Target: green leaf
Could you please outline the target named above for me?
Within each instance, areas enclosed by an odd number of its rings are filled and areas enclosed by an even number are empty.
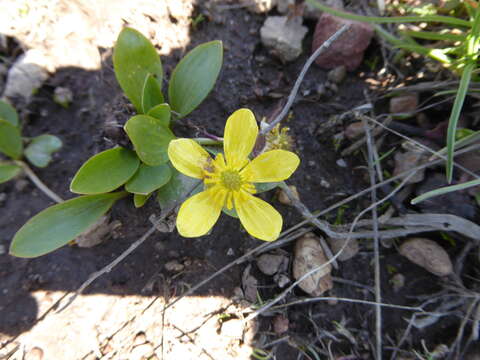
[[[19,166],[15,164],[4,163],[0,163],[0,184],[6,182],[10,180],[19,174],[22,170],[21,166]]]
[[[179,172],[175,168],[171,168],[172,175],[171,176],[171,180],[164,186],[157,191],[157,200],[161,208],[161,216],[170,212],[188,197],[197,193],[203,189],[203,185],[200,180],[185,176]]]
[[[223,206],[222,212],[229,216],[237,219],[239,218],[237,213],[234,207],[233,208],[229,210],[228,208],[224,207]]]
[[[128,192],[143,195],[147,195],[152,192],[162,187],[169,181],[171,176],[171,172],[170,168],[167,164],[163,164],[158,166],[149,166],[141,163],[140,167],[134,176],[126,183],[125,188]]]
[[[154,76],[160,90],[161,89],[163,74],[162,65],[159,57],[154,47],[147,38],[137,31],[131,28],[125,28],[121,31],[114,48],[113,60],[115,75],[123,91],[136,108],[137,112],[142,113],[142,96],[147,75],[151,74]],[[147,86],[149,89],[151,84]]]
[[[167,162],[168,160],[167,148],[171,140],[175,138],[170,129],[163,125],[161,121],[146,115],[136,115],[128,120],[124,127],[124,128],[130,139],[134,145],[136,153],[141,160],[148,165],[153,166],[160,165]]]
[[[4,119],[5,120],[11,124],[16,127],[19,127],[19,120],[18,115],[15,109],[9,104],[4,101],[0,100],[0,119]]]
[[[24,153],[27,159],[34,165],[42,168],[47,166],[51,160],[51,154],[54,152],[59,150],[62,146],[62,141],[58,137],[51,135],[40,135],[32,140],[31,142],[25,150]]]
[[[148,74],[145,80],[145,83],[142,92],[142,104],[143,114],[147,114],[149,110],[155,106],[164,102],[163,94],[162,94],[160,85],[152,74]]]
[[[257,194],[260,193],[272,190],[273,189],[274,189],[280,185],[281,185],[281,182],[272,182],[270,183],[254,183],[256,190]]]
[[[31,258],[46,254],[59,248],[74,239],[96,222],[108,211],[115,202],[127,193],[122,192],[117,193],[83,196],[78,197],[53,206],[44,210],[29,220],[15,235],[10,248],[10,254],[19,257]]]
[[[133,151],[121,147],[117,147],[102,152],[95,155],[85,162],[78,171],[72,181],[70,187],[70,191],[81,194],[97,194],[109,192],[116,189],[127,182],[135,173],[139,167],[140,161]]]
[[[155,106],[149,110],[147,115],[157,119],[164,126],[168,128],[170,127],[171,114],[171,110],[169,105],[166,103],[162,104],[160,104]]]
[[[13,125],[9,122],[0,118],[0,151],[6,155],[14,159],[20,159],[23,151],[23,145],[21,136],[19,128]]]
[[[174,70],[170,79],[168,93],[171,106],[173,110],[179,113],[182,118],[195,109],[206,97],[212,89],[220,72],[223,60],[223,49],[222,42],[217,40],[200,45],[189,52],[179,63]]]
[[[134,204],[135,208],[139,208],[143,206],[151,196],[153,194],[151,193],[147,195],[135,194],[134,195]]]

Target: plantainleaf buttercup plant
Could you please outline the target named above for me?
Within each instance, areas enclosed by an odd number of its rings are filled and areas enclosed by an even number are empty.
[[[249,234],[259,239],[269,241],[277,239],[282,227],[282,217],[271,205],[255,196],[256,190],[255,183],[267,183],[283,181],[290,177],[297,168],[300,162],[298,156],[292,152],[278,149],[265,152],[250,161],[249,156],[255,145],[258,133],[258,127],[253,113],[247,109],[240,109],[233,113],[226,122],[224,137],[224,154],[220,153],[213,159],[195,140],[182,138],[171,141],[168,150],[168,155],[174,167],[184,175],[203,180],[205,190],[189,198],[181,205],[176,222],[179,233],[185,237],[196,237],[204,235],[211,229],[218,219],[223,208],[236,211],[241,222]]]
[[[271,242],[278,237],[282,227],[282,217],[272,206],[253,194],[271,189],[290,176],[298,167],[300,160],[294,153],[280,149],[266,151],[253,159],[249,158],[257,140],[258,128],[253,112],[242,108],[229,117],[226,124],[224,138],[176,139],[173,127],[175,121],[185,117],[201,104],[212,89],[220,72],[223,59],[223,49],[221,41],[212,41],[198,46],[189,52],[175,68],[168,84],[167,100],[162,93],[163,73],[161,61],[152,44],[136,30],[126,27],[120,34],[114,49],[113,60],[116,78],[125,95],[133,104],[137,113],[125,122],[124,129],[131,142],[131,148],[117,146],[94,155],[83,164],[72,179],[70,190],[80,196],[47,208],[28,221],[15,235],[10,248],[10,254],[20,257],[35,257],[49,253],[65,245],[96,224],[119,199],[132,195],[135,207],[142,207],[154,193],[164,218],[179,208],[176,224],[180,235],[187,237],[198,237],[207,234],[223,212],[239,218],[242,225],[253,237]],[[216,156],[213,160],[202,145],[223,145],[223,153],[215,149]],[[198,179],[203,181],[200,187]]]

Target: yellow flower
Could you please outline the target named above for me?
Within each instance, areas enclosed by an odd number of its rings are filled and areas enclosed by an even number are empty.
[[[227,119],[224,136],[224,154],[218,154],[214,160],[195,140],[182,138],[171,141],[168,150],[168,155],[174,167],[184,175],[204,180],[205,190],[187,199],[180,208],[177,218],[177,228],[180,234],[185,237],[197,237],[206,234],[217,221],[224,206],[229,209],[235,208],[242,225],[253,236],[259,239],[269,241],[277,239],[280,233],[283,221],[281,216],[270,204],[252,195],[256,192],[254,183],[263,183],[283,181],[291,176],[298,166],[300,161],[297,155],[292,152],[283,150],[274,150],[263,153],[254,159],[250,161],[248,156],[253,150],[258,133],[258,127],[253,113],[247,109],[239,109]]]

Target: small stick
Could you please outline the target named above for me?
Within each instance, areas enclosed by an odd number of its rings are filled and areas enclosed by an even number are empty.
[[[41,190],[44,194],[57,203],[62,203],[64,200],[51,190],[42,182],[28,165],[24,162],[19,160],[20,161],[16,161],[17,164],[21,166],[28,177],[34,184],[35,186]]]
[[[271,131],[288,113],[289,110],[292,105],[297,94],[301,83],[307,71],[317,57],[327,50],[331,45],[335,41],[350,28],[350,24],[345,24],[320,46],[308,59],[304,65],[293,87],[286,103],[282,110],[271,123],[260,131],[260,135],[264,135]]]

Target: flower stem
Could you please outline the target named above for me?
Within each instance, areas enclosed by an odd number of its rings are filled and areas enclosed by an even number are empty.
[[[28,177],[34,184],[34,185],[38,188],[46,195],[51,199],[57,203],[60,203],[65,201],[61,198],[44,184],[33,171],[25,162],[19,160],[15,162],[21,166]]]

